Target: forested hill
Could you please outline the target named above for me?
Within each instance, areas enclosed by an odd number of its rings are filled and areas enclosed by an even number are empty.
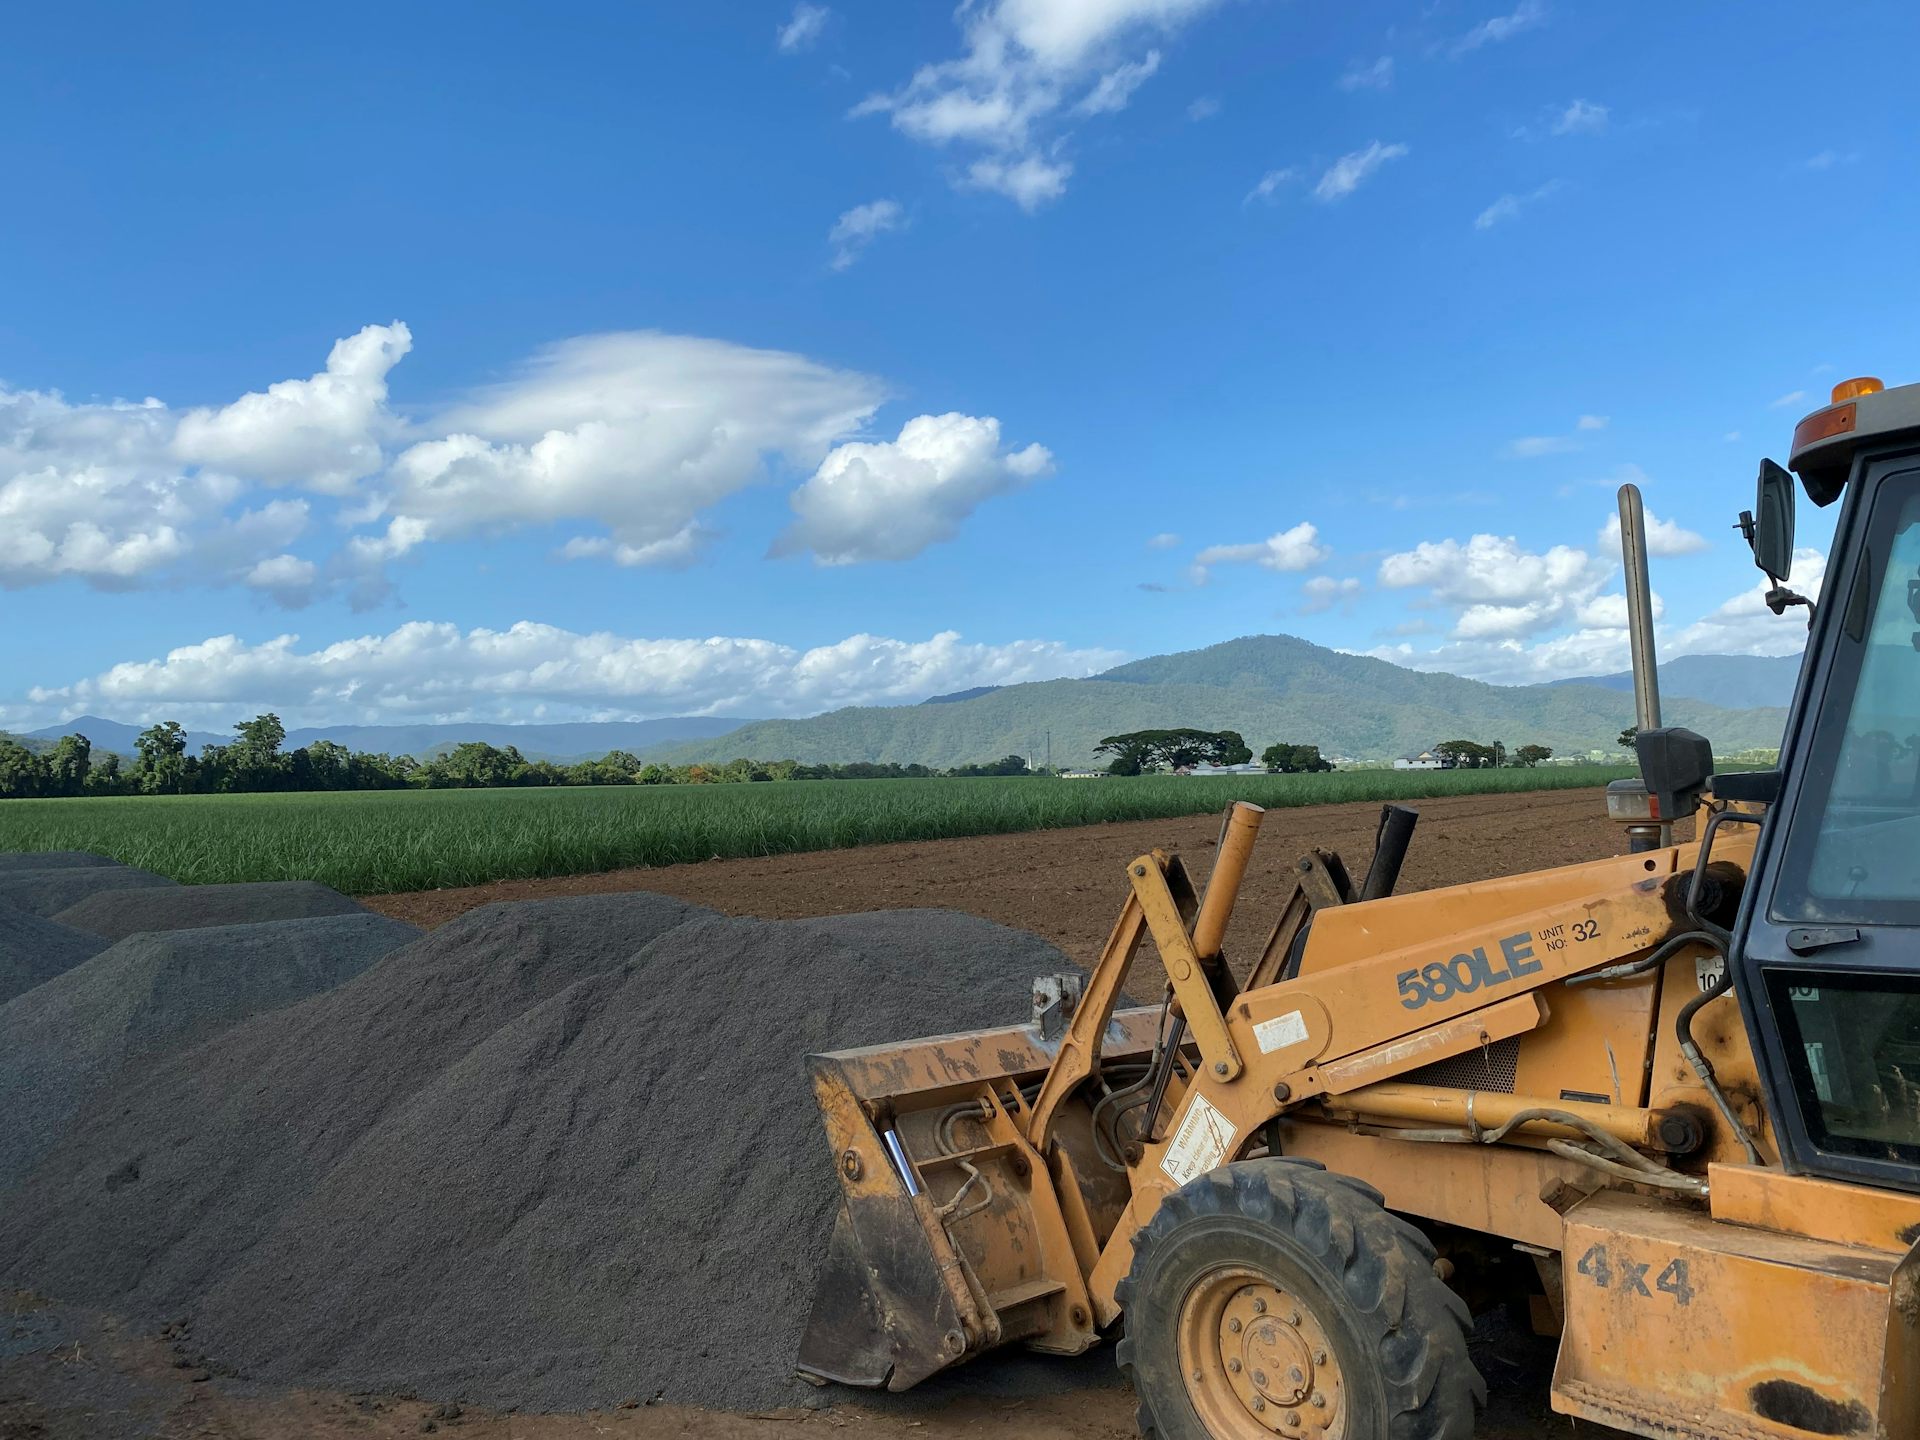
[[[1344,654],[1289,636],[1251,636],[1198,650],[1130,662],[1093,678],[1007,686],[973,698],[913,706],[849,708],[806,719],[752,723],[714,739],[669,747],[655,753],[679,762],[789,757],[808,762],[895,761],[944,767],[1016,752],[1043,760],[1049,731],[1055,765],[1094,764],[1093,746],[1105,735],[1133,729],[1181,726],[1239,730],[1256,751],[1275,740],[1319,744],[1324,754],[1383,760],[1453,738],[1547,745],[1562,753],[1614,747],[1615,736],[1634,719],[1631,693],[1585,685],[1496,686],[1447,674],[1413,671],[1378,659]],[[1708,736],[1722,752],[1777,745],[1784,718],[1779,708],[1728,710],[1692,698],[1673,698],[1665,705],[1667,723],[1687,725]]]

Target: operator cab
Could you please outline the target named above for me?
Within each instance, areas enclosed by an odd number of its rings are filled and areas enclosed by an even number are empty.
[[[1788,1168],[1803,1173],[1920,1191],[1920,384],[1885,391],[1876,380],[1855,380],[1834,388],[1833,403],[1799,423],[1789,463],[1814,505],[1841,504],[1817,604],[1786,588],[1793,566],[1793,484],[1779,465],[1763,462],[1756,513],[1742,524],[1773,587],[1765,600],[1778,613],[1806,605],[1811,633],[1783,736],[1777,794],[1752,794],[1772,801],[1733,933],[1730,960],[1746,1021],[1761,1056],[1770,1111]],[[1717,798],[1744,798],[1733,776]]]

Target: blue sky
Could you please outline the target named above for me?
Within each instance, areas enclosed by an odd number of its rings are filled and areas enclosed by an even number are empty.
[[[518,7],[48,7],[15,15],[0,63],[0,276],[0,725],[32,727],[86,711],[221,724],[270,706],[293,722],[792,713],[1059,674],[1267,630],[1510,683],[1624,666],[1617,561],[1603,530],[1620,479],[1638,479],[1659,522],[1654,569],[1667,653],[1791,650],[1800,632],[1757,608],[1756,574],[1727,527],[1798,417],[1848,374],[1913,380],[1916,97],[1904,64],[1920,35],[1913,7],[1578,5],[1562,0],[1329,7],[1269,0],[978,0],[966,7],[786,4]],[[1801,582],[1817,582],[1823,523],[1803,509]]]

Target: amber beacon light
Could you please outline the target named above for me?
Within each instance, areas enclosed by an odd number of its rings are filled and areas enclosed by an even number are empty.
[[[1863,396],[1881,392],[1885,387],[1880,379],[1872,377],[1858,377],[1842,381],[1832,388],[1831,403],[1837,404]]]

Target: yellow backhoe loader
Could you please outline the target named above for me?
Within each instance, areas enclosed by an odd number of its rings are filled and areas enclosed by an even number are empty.
[[[1127,864],[1125,903],[1092,972],[1037,981],[1032,1024],[810,1057],[812,1081],[844,1197],[798,1364],[813,1379],[900,1390],[1001,1344],[1075,1355],[1116,1334],[1144,1433],[1170,1440],[1466,1440],[1485,1392],[1465,1343],[1472,1313],[1509,1303],[1559,1339],[1554,1410],[1660,1440],[1797,1440],[1822,1435],[1920,1440],[1920,520],[1920,387],[1849,381],[1795,430],[1790,464],[1814,505],[1841,505],[1819,606],[1790,591],[1795,490],[1788,470],[1763,461],[1755,510],[1740,517],[1777,613],[1804,606],[1811,631],[1776,771],[1715,776],[1706,739],[1659,723],[1639,494],[1621,493],[1642,779],[1609,789],[1628,851],[1616,858],[1422,893],[1392,894],[1413,815],[1389,806],[1368,874],[1356,884],[1336,855],[1308,853],[1262,952],[1229,965],[1221,943],[1262,814],[1245,803],[1230,809],[1203,894],[1178,857],[1154,851]],[[1119,1009],[1138,948],[1150,940],[1169,980],[1161,1005]],[[1674,844],[1671,826],[1690,819],[1698,838]]]

